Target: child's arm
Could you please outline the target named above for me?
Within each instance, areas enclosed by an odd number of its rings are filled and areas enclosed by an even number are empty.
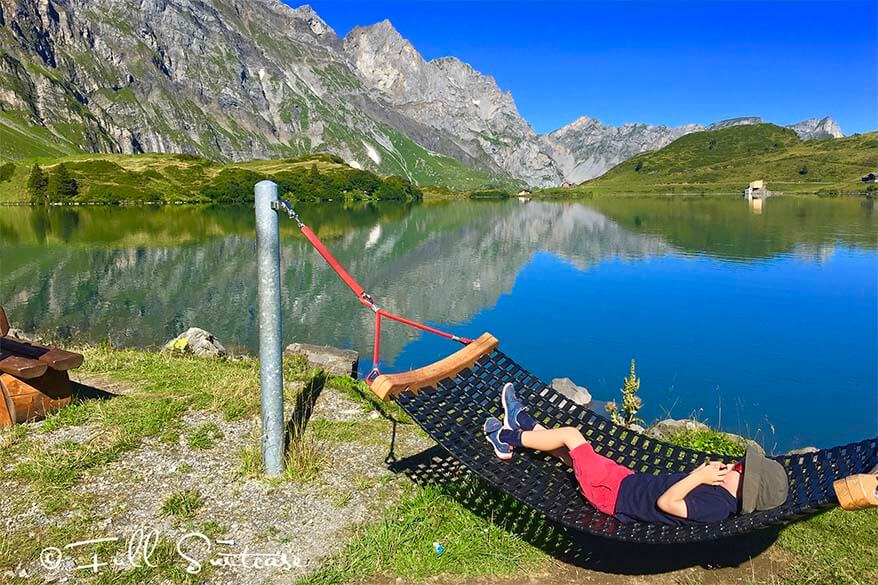
[[[721,485],[724,477],[729,471],[731,467],[720,462],[714,461],[698,467],[685,477],[674,484],[663,493],[657,500],[657,507],[662,511],[668,514],[682,518],[687,518],[687,507],[684,499],[690,492],[700,485]]]

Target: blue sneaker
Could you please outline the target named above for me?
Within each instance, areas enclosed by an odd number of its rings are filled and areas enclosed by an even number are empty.
[[[502,460],[508,460],[512,458],[512,449],[510,445],[500,440],[500,431],[503,430],[503,425],[500,420],[495,417],[489,417],[484,424],[484,432],[489,443],[492,446],[497,457]]]
[[[526,407],[517,397],[515,393],[513,384],[506,383],[501,392],[501,400],[505,414],[503,425],[505,429],[530,431],[534,429],[535,423],[533,419],[529,414],[525,412]]]

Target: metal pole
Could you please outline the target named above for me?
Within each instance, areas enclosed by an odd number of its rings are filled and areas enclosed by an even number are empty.
[[[278,218],[273,206],[277,199],[277,185],[273,182],[265,180],[255,184],[255,204],[257,249],[258,315],[262,433],[262,446],[265,476],[277,476],[283,472],[284,429],[280,297],[280,264]]]

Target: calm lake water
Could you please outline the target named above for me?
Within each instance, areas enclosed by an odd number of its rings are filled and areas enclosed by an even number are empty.
[[[415,205],[299,205],[300,214],[386,309],[472,337],[488,330],[500,338],[502,349],[545,380],[566,376],[589,388],[598,400],[615,398],[631,359],[636,357],[646,420],[692,415],[727,430],[751,435],[776,452],[809,444],[824,447],[872,436],[878,432],[878,213],[872,200],[772,198],[759,210],[736,198],[674,199],[655,197],[566,202],[456,202]],[[40,209],[0,207],[0,298],[16,327],[93,341],[109,338],[115,345],[156,346],[193,324],[214,332],[227,346],[256,350],[254,229],[251,209],[171,207]],[[297,340],[351,347],[370,356],[373,319],[287,221],[282,236],[284,338],[286,343]],[[458,345],[387,322],[381,351],[385,370],[415,368],[457,349]]]

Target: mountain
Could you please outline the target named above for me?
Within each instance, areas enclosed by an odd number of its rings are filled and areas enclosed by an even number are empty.
[[[830,117],[825,117],[821,119],[813,118],[805,120],[787,127],[794,130],[799,137],[806,140],[815,139],[823,139],[840,138],[844,136],[842,131],[838,124]]]
[[[560,176],[550,158],[540,150],[537,135],[518,113],[511,94],[500,90],[493,78],[483,75],[467,64],[453,57],[438,58],[428,62],[386,20],[373,26],[355,28],[344,38],[344,47],[358,73],[367,85],[398,112],[422,124],[432,126],[452,138],[455,146],[465,153],[467,159],[482,168],[497,168],[509,172],[531,184],[550,185],[559,183]]]
[[[453,58],[427,63],[387,22],[355,31],[349,39],[342,39],[308,6],[293,9],[275,0],[0,0],[0,139],[2,156],[9,158],[77,152],[143,152],[192,153],[219,160],[288,157],[324,150],[339,155],[355,167],[398,175],[420,182],[468,187],[520,178],[537,185],[555,183],[558,175],[551,160],[539,151],[535,133],[517,113],[510,95],[499,90],[493,81]],[[429,84],[419,95],[382,87],[382,69],[368,66],[391,47],[404,47],[408,53],[389,67],[406,75],[422,73],[408,82]]]
[[[0,159],[59,156],[81,152],[134,153],[191,153],[219,161],[296,157],[319,151],[338,155],[355,168],[402,176],[419,183],[471,189],[493,183],[512,188],[524,183],[540,187],[587,180],[640,153],[657,150],[682,136],[705,128],[694,123],[676,127],[641,124],[607,126],[587,117],[541,137],[519,114],[512,96],[500,89],[494,79],[451,56],[428,61],[387,21],[354,29],[343,39],[308,6],[293,9],[277,0],[0,0]],[[842,133],[833,120],[806,120],[791,127],[803,138],[837,137]],[[761,123],[760,118],[741,118],[714,123],[706,129]]]
[[[543,148],[555,162],[566,181],[572,183],[578,183],[602,174],[619,163],[643,152],[655,150],[668,144],[683,135],[703,128],[694,124],[676,127],[641,124],[626,124],[620,127],[608,126],[595,119],[583,116],[572,123],[540,138]]]
[[[765,179],[770,190],[791,193],[839,194],[863,192],[865,187],[859,179],[878,164],[878,132],[827,140],[802,140],[793,129],[764,123],[729,126],[718,130],[693,132],[681,137],[659,150],[638,155],[618,165],[603,175],[582,184],[581,189],[593,192],[686,192],[690,193],[713,192],[740,193],[751,179]]]
[[[619,127],[604,125],[600,121],[584,116],[570,124],[540,137],[542,148],[553,158],[566,182],[579,183],[600,176],[618,164],[638,154],[658,150],[680,137],[693,132],[722,130],[729,127],[764,124],[760,117],[742,117],[719,121],[705,127],[699,124],[690,124],[674,127],[644,124],[625,124]],[[836,138],[843,136],[840,128],[829,116],[820,120],[810,119],[788,126],[801,138],[807,140],[813,139]]]

